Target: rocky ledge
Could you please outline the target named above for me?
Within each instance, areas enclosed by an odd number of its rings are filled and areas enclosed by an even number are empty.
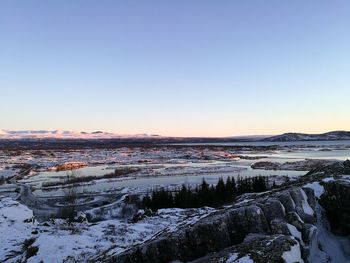
[[[255,200],[246,201],[230,206],[210,215],[191,226],[184,227],[175,233],[162,235],[153,240],[138,246],[122,254],[112,256],[103,261],[108,262],[169,262],[177,260],[184,262],[197,260],[204,263],[207,259],[198,259],[212,252],[217,252],[230,247],[238,257],[250,256],[256,262],[280,262],[283,253],[291,253],[298,258],[294,251],[298,247],[300,261],[308,256],[308,246],[310,242],[309,238],[314,230],[316,221],[315,212],[316,200],[312,189],[297,187],[291,189],[269,193],[251,195]],[[260,234],[254,236],[250,234]]]
[[[226,206],[191,225],[186,225],[174,233],[162,233],[152,240],[134,247],[121,254],[104,256],[97,260],[104,262],[117,262],[121,263],[142,262],[158,263],[163,262],[194,262],[198,263],[211,262],[254,262],[258,263],[275,262],[319,262],[350,262],[349,256],[337,243],[337,239],[329,229],[326,214],[328,215],[332,229],[337,233],[348,235],[350,228],[350,183],[347,181],[348,177],[340,174],[347,171],[349,162],[345,162],[310,173],[291,185],[275,190],[258,194],[247,194],[239,198],[234,204]],[[333,168],[337,178],[328,178]]]
[[[301,261],[301,252],[299,243],[292,237],[280,234],[274,235],[265,235],[249,234],[244,240],[244,242],[238,245],[230,247],[219,252],[208,255],[191,262],[196,263],[206,263],[229,262],[262,262],[267,263],[296,260],[295,262]],[[257,249],[251,249],[253,248],[259,248]]]

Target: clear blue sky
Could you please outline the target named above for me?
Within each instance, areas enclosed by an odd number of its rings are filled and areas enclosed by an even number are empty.
[[[306,1],[302,0],[284,1],[252,1],[248,0],[234,1],[175,0],[171,1],[77,1],[28,1],[0,0],[0,129],[57,129],[94,131],[99,130],[128,134],[143,133],[182,136],[218,136],[252,134],[272,134],[289,131],[320,132],[350,128],[350,1]]]

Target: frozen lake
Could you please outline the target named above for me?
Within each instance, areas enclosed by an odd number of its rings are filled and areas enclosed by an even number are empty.
[[[272,170],[252,169],[251,165],[257,162],[264,162],[281,163],[303,161],[310,159],[323,160],[343,160],[350,159],[350,141],[320,141],[316,142],[271,143],[265,142],[230,144],[215,144],[198,147],[198,143],[181,148],[171,146],[163,148],[159,147],[134,149],[116,149],[112,151],[95,151],[83,152],[63,153],[59,160],[63,160],[70,156],[76,161],[87,160],[92,160],[87,167],[74,170],[74,176],[81,177],[101,177],[75,187],[78,193],[90,193],[128,191],[147,191],[151,188],[165,186],[179,186],[183,184],[195,185],[201,182],[203,178],[209,183],[216,183],[220,177],[226,178],[228,176],[239,177],[247,177],[260,175],[265,176],[283,176],[294,177],[304,175],[308,171],[298,168],[299,172],[294,170]],[[67,175],[73,171],[43,171],[25,178],[21,182],[32,186],[36,195],[45,196],[63,195],[64,189],[60,186],[42,187],[42,183],[53,182],[61,182],[67,179]],[[111,173],[116,169],[137,169],[137,172],[111,178],[101,178],[107,174]],[[242,148],[234,148],[238,145],[247,145]],[[267,147],[271,145],[279,145],[275,148]],[[97,157],[100,161],[96,164],[94,163]],[[258,148],[255,146],[263,146]]]

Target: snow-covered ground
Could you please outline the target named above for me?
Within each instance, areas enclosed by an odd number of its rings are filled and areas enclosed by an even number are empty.
[[[308,168],[312,165],[317,164],[323,160],[344,160],[350,158],[349,151],[337,147],[319,148],[281,148],[277,150],[264,149],[258,150],[254,147],[247,147],[239,149],[235,149],[215,147],[173,147],[169,146],[155,147],[146,148],[138,147],[124,147],[113,149],[45,150],[0,150],[0,176],[10,177],[21,171],[33,175],[40,172],[53,171],[59,166],[68,162],[77,162],[85,164],[89,166],[105,165],[113,167],[122,167],[131,165],[142,168],[142,171],[155,170],[155,165],[162,166],[162,170],[154,171],[156,175],[164,175],[176,173],[182,173],[181,168],[186,167],[199,169],[201,166],[208,169],[215,168],[212,164],[216,162],[221,162],[222,168],[224,163],[240,167],[248,167],[257,162],[267,162],[286,163],[278,169],[287,170],[300,170],[304,167]],[[194,173],[198,172],[197,170],[189,171]]]
[[[236,253],[232,253],[234,254],[231,254],[229,258],[226,261],[226,263],[254,263],[254,262],[248,255],[243,257],[238,257],[238,254]]]
[[[298,241],[297,244],[296,244],[290,248],[290,250],[283,253],[282,258],[283,258],[283,262],[288,263],[293,263],[297,262],[300,263],[304,263],[303,259],[301,257],[300,246]]]
[[[42,204],[41,209],[50,204],[59,204],[68,184],[43,187],[44,182],[60,182],[67,178],[67,171],[55,171],[64,163],[77,163],[88,166],[73,171],[79,177],[94,177],[94,181],[88,181],[74,186],[76,193],[83,195],[80,199],[83,203],[94,202],[103,196],[113,200],[109,205],[112,210],[118,208],[115,204],[123,194],[148,193],[152,188],[163,187],[176,188],[182,184],[195,185],[205,178],[209,184],[215,184],[219,177],[263,175],[270,176],[278,184],[304,174],[303,172],[293,171],[294,167],[299,167],[308,158],[321,159],[331,157],[342,159],[346,157],[347,151],[336,149],[314,149],[290,148],[274,150],[259,150],[247,147],[238,150],[216,147],[156,147],[125,147],[114,149],[48,150],[28,150],[10,151],[0,150],[0,178],[6,178],[10,183],[4,183],[4,179],[0,183],[0,224],[0,262],[64,262],[83,262],[101,254],[117,254],[135,245],[146,241],[165,231],[176,231],[182,224],[191,224],[215,210],[210,208],[192,209],[163,209],[151,216],[146,217],[135,223],[113,216],[115,211],[106,214],[96,223],[86,222],[69,225],[64,221],[57,219],[39,223],[33,216],[33,211],[18,201],[19,196],[25,193],[31,198],[29,206],[35,211],[36,201],[51,199],[52,201]],[[288,162],[288,167],[291,171],[253,170],[250,166],[257,161],[268,161],[280,163]],[[324,190],[321,182],[304,185],[314,189],[317,197],[321,196]],[[116,178],[102,178],[107,174],[112,173],[115,169],[131,171]],[[303,209],[306,214],[312,215],[316,212],[304,201]],[[294,260],[297,256],[293,250],[285,254],[285,260]],[[249,262],[250,258],[236,258],[232,255],[232,262]],[[300,232],[290,227],[290,232],[296,239],[300,239]],[[90,212],[102,206],[86,209]],[[334,180],[332,177],[324,180]],[[307,161],[313,163],[319,161]]]
[[[100,253],[106,253],[117,254],[132,246],[146,241],[160,233],[165,231],[170,232],[175,231],[180,226],[186,224],[192,224],[216,210],[211,208],[189,209],[161,209],[154,216],[146,217],[135,223],[131,223],[121,220],[107,220],[96,223],[76,223],[69,225],[63,220],[58,219],[49,221],[44,223],[38,223],[33,216],[33,212],[25,206],[9,198],[2,197],[0,204],[0,262],[20,262],[27,258],[27,262],[31,262],[58,263],[70,259],[68,262],[83,262],[96,256]],[[29,247],[35,248],[35,254],[28,258]],[[27,247],[23,244],[30,243]]]

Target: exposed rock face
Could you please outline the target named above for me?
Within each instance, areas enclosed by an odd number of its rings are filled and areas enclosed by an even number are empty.
[[[349,175],[350,175],[350,160],[346,160],[343,164],[344,168],[344,174]]]
[[[309,179],[312,177],[310,176],[317,177],[320,175],[324,175],[323,176],[327,175],[330,176],[337,175],[341,175],[350,174],[350,161],[348,160],[344,162],[338,161],[334,161],[332,164],[324,165],[318,167],[310,170],[306,175],[306,177]]]
[[[251,167],[251,168],[256,169],[261,169],[272,170],[276,170],[280,169],[280,167],[281,165],[277,163],[273,162],[265,161],[260,161],[262,162],[257,162],[252,164]]]
[[[122,254],[116,255],[102,261],[107,262],[150,262],[154,263],[161,262],[170,262],[175,260],[188,261],[198,259],[212,252],[217,252],[232,246],[228,251],[234,251],[241,254],[248,253],[253,258],[259,260],[258,251],[265,251],[264,255],[259,262],[280,262],[282,254],[298,245],[298,253],[303,253],[303,257],[308,258],[307,249],[299,249],[299,244],[305,245],[306,240],[302,239],[302,231],[309,237],[309,228],[307,223],[316,222],[313,213],[316,202],[312,191],[300,188],[294,188],[280,192],[261,194],[257,199],[232,206],[221,210],[204,218],[193,225],[184,227],[175,233],[165,233],[155,239],[134,248]],[[243,241],[251,233],[264,234],[263,237],[255,238]],[[197,262],[218,262],[216,261],[202,261]],[[220,253],[212,257],[222,256]],[[228,254],[222,251],[224,257]]]
[[[262,236],[254,235],[248,235],[244,242],[238,245],[230,247],[222,251],[205,256],[194,261],[191,263],[206,263],[229,262],[235,262],[232,260],[238,260],[244,258],[250,258],[253,262],[258,263],[276,263],[283,262],[283,255],[286,251],[290,251],[293,246],[299,246],[299,244],[293,237],[282,235],[273,235],[269,236],[261,235]],[[260,248],[255,250],[251,248]]]
[[[325,192],[321,197],[320,202],[321,206],[325,209],[328,218],[333,232],[340,235],[350,235],[350,182],[340,179],[335,180],[324,183]]]

